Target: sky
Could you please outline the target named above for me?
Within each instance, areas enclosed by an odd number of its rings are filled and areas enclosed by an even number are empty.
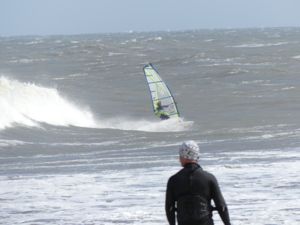
[[[106,33],[137,31],[166,31],[179,30],[202,29],[265,27],[300,27],[300,0],[0,0],[0,36],[39,35]]]

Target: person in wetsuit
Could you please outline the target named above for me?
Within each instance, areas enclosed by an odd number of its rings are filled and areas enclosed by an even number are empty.
[[[161,120],[165,120],[170,118],[167,112],[166,113],[163,109],[164,106],[162,106],[161,101],[159,101],[156,103],[155,114],[159,117],[160,117]]]
[[[166,216],[170,225],[176,225],[176,215],[178,224],[179,225],[213,225],[212,213],[213,209],[217,210],[224,224],[225,225],[231,225],[226,203],[223,197],[216,178],[211,173],[204,171],[198,163],[199,157],[199,148],[196,142],[192,141],[186,141],[180,146],[179,150],[180,162],[183,167],[179,172],[169,178],[167,185],[165,205]],[[212,200],[214,201],[215,207],[212,206]]]

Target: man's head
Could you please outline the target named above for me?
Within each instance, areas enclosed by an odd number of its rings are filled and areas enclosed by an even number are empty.
[[[181,165],[183,166],[188,163],[190,163],[197,162],[199,159],[199,148],[198,144],[194,141],[190,140],[191,141],[186,141],[182,143],[182,144],[179,148],[179,153]]]

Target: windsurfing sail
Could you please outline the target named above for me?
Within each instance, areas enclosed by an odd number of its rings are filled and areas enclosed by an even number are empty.
[[[162,119],[177,118],[180,116],[177,107],[176,103],[172,94],[170,90],[165,83],[161,78],[158,73],[154,68],[152,64],[147,64],[143,68],[147,83],[150,91],[153,108],[155,115],[161,118]]]

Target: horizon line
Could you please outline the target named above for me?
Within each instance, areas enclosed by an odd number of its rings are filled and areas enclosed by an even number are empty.
[[[265,26],[267,27],[261,26],[252,26],[250,27],[235,27],[213,28],[199,28],[191,29],[193,28],[187,29],[172,29],[160,30],[144,31],[140,30],[140,31],[136,30],[120,31],[105,32],[101,32],[73,33],[65,34],[61,33],[45,34],[31,34],[9,35],[1,35],[0,33],[0,38],[10,38],[29,37],[40,37],[69,36],[73,36],[94,35],[110,35],[127,34],[152,33],[168,33],[187,32],[208,31],[215,31],[238,30],[245,30],[250,29],[248,30],[254,29],[258,30],[271,29],[295,29],[300,28],[300,26]]]

